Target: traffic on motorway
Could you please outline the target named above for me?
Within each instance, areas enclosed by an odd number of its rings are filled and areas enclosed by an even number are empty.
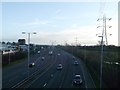
[[[10,66],[5,68],[3,68],[3,80],[2,85],[3,89],[6,88],[87,88],[91,87],[92,89],[94,86],[94,82],[93,84],[92,79],[88,73],[89,73],[84,67],[83,62],[79,59],[64,51],[56,47],[52,46],[47,46],[49,47],[44,47],[36,52],[36,54],[30,56],[29,64],[27,58],[21,62]]]

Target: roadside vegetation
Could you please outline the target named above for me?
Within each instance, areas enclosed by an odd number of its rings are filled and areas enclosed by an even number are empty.
[[[10,54],[2,55],[2,65],[3,67],[9,65],[9,61],[10,63],[10,65],[14,63],[16,63],[23,59],[24,58],[28,57],[27,56],[27,53],[25,52],[17,52],[13,54],[8,55]]]
[[[101,87],[100,86],[100,59],[101,51],[100,53],[101,47],[99,46],[76,46],[78,47],[74,46],[59,46],[59,48],[61,48],[66,51],[81,59],[82,60],[83,60],[87,67],[92,77],[97,88]],[[120,56],[119,58],[120,52],[119,54],[120,50],[120,47],[112,46],[104,46],[103,61],[103,81],[102,79],[103,83],[103,87],[106,88],[118,88],[118,84],[120,83],[120,77],[119,79],[120,73]]]

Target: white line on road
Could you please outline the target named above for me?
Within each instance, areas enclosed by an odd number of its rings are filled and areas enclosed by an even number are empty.
[[[61,88],[61,85],[58,87]]]
[[[35,79],[31,82],[33,83],[29,83],[27,87],[27,88],[31,85],[39,78],[50,69],[53,65],[54,64],[55,64],[56,61],[54,61],[54,63],[52,63],[49,67],[50,68],[48,68],[41,74],[39,75],[41,76],[39,76]]]
[[[91,78],[95,88],[96,88],[94,81],[90,73],[88,73],[90,77]]]
[[[9,79],[9,82],[13,81],[17,78],[19,77],[17,76],[16,76],[11,79]]]
[[[82,70],[85,83],[85,87],[87,88],[85,75],[84,76],[84,71],[82,66],[80,65],[81,66],[81,70]],[[80,63],[81,65],[81,60]]]
[[[21,75],[23,75],[27,74],[27,72],[25,72]]]
[[[46,83],[42,86],[44,87],[48,84]]]

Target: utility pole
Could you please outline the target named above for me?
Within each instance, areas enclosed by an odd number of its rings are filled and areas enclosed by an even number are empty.
[[[87,61],[86,60],[86,45],[84,45],[84,55],[85,65]]]
[[[104,31],[103,29],[103,39],[105,36],[105,41],[106,43],[104,44],[108,45],[107,34],[106,26],[107,27],[111,28],[113,26],[107,26],[106,24],[106,20],[110,20],[109,21],[113,18],[106,18],[105,14],[104,16],[103,14],[103,18],[98,18],[98,20],[96,21],[103,20],[103,26],[99,26],[96,28],[103,27]]]
[[[76,47],[77,45],[77,35],[75,39]]]
[[[36,34],[36,32],[31,33],[23,32],[21,33],[24,34],[28,34],[28,79],[29,77],[29,68],[30,56],[30,35],[32,34]]]
[[[10,57],[10,49],[9,51],[9,65],[11,60]]]
[[[106,18],[105,14],[103,17],[104,18],[100,18],[96,21],[103,20],[103,26],[99,26],[96,28],[103,27],[102,34],[103,35],[97,37],[101,37],[101,59],[100,72],[100,88],[102,88],[102,73],[103,59],[103,51],[104,47],[102,46],[104,46],[103,41],[104,41],[104,37],[105,37],[106,45],[108,45],[107,37],[107,33],[106,26],[107,28],[106,24],[106,20],[111,20],[111,18]],[[113,26],[108,26],[110,28]]]

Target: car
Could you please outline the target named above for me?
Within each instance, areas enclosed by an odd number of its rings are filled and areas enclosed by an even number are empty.
[[[75,59],[74,55],[72,58]]]
[[[60,56],[60,53],[56,54],[59,56]]]
[[[41,51],[38,51],[38,55],[40,52]]]
[[[74,65],[78,65],[78,62],[76,61],[74,61]]]
[[[62,64],[58,64],[57,69],[58,70],[62,70]]]
[[[35,65],[35,63],[31,63],[30,62],[29,67],[34,67]]]
[[[51,51],[49,51],[49,55],[52,55],[54,53]]]
[[[41,49],[44,49],[43,45],[42,47],[41,45]]]
[[[43,60],[46,58],[44,57],[40,58]]]
[[[76,74],[74,77],[73,81],[73,85],[81,85],[83,82],[80,74]]]

